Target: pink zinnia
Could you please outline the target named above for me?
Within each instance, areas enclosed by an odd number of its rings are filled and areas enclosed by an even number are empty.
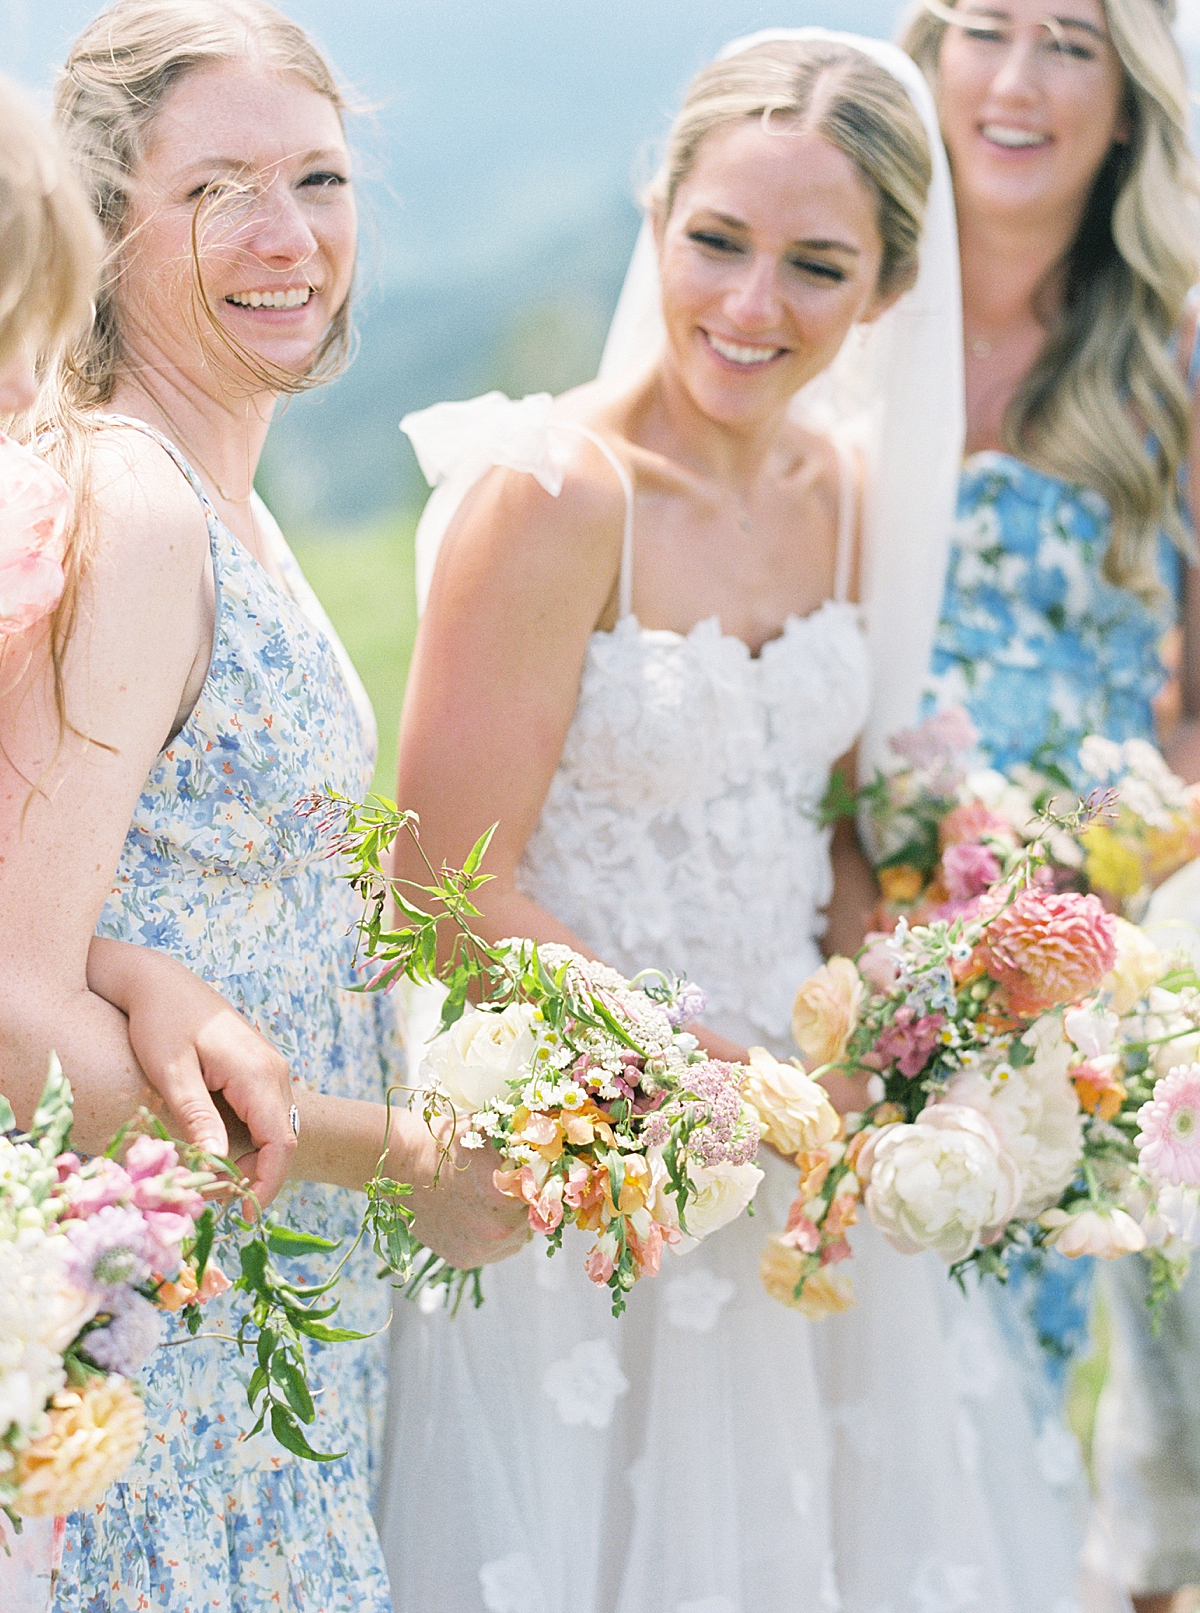
[[[1135,1140],[1139,1150],[1139,1167],[1154,1179],[1174,1185],[1200,1185],[1200,1063],[1173,1068],[1155,1084],[1152,1097],[1138,1112],[1139,1132]]]
[[[1116,962],[1116,924],[1096,896],[1071,892],[1055,893],[1027,886],[987,925],[980,947],[988,972],[1005,988],[1011,1008],[1018,1014],[1033,1016],[1086,995],[1097,989]]]

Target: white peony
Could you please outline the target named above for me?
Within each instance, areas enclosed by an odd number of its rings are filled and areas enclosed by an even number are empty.
[[[513,1003],[499,1013],[469,1006],[457,1023],[430,1043],[419,1069],[422,1079],[446,1096],[459,1114],[470,1114],[507,1095],[508,1083],[528,1073],[537,1046],[531,1027],[535,1010],[529,1003]]]
[[[688,1174],[692,1189],[684,1209],[687,1231],[673,1247],[681,1254],[739,1216],[749,1206],[765,1173],[753,1164],[720,1163],[712,1166],[689,1165]]]
[[[836,1136],[840,1121],[823,1087],[794,1064],[778,1062],[764,1047],[754,1047],[749,1050],[748,1073],[743,1084],[742,1097],[756,1112],[761,1138],[786,1156],[821,1148]]]
[[[1026,1035],[1036,1042],[1033,1062],[1020,1068],[1000,1061],[990,1071],[981,1062],[968,1066],[946,1087],[945,1102],[970,1106],[989,1120],[1022,1177],[1022,1192],[1014,1216],[1031,1220],[1060,1198],[1077,1173],[1083,1150],[1083,1115],[1066,1070],[1075,1054],[1056,1015],[1040,1018]]]
[[[872,1136],[859,1155],[855,1169],[866,1182],[865,1203],[872,1222],[900,1253],[916,1253],[931,1247],[949,1263],[963,1258],[982,1244],[995,1239],[1013,1215],[1021,1194],[1021,1175],[992,1126],[974,1107],[940,1102],[924,1110],[915,1123],[887,1125]]]

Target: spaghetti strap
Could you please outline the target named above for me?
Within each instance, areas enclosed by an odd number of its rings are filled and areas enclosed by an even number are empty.
[[[553,424],[575,430],[590,440],[610,463],[620,482],[624,494],[625,512],[619,586],[619,617],[623,619],[632,613],[634,495],[632,481],[626,468],[610,445],[598,434],[580,423],[566,420],[555,420]]]
[[[96,422],[135,430],[147,436],[159,445],[175,464],[200,500],[210,527],[219,522],[219,518],[198,476],[176,446],[158,430],[147,423],[136,418],[117,414],[97,414],[92,417]]]
[[[855,466],[850,450],[834,439],[839,469],[839,486],[834,583],[834,600],[840,603],[849,599],[854,557],[854,543],[857,520],[857,492]]]

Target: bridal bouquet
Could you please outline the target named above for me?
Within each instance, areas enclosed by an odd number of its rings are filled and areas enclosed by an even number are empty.
[[[818,1309],[852,1302],[849,1281],[828,1269],[851,1256],[844,1234],[862,1204],[871,1220],[902,1253],[935,1249],[960,1277],[969,1264],[1003,1279],[1010,1245],[1056,1246],[1066,1255],[1146,1253],[1151,1263],[1153,1298],[1183,1279],[1187,1244],[1200,1236],[1193,1184],[1200,1183],[1200,1149],[1187,1147],[1188,1128],[1200,1120],[1200,1066],[1172,1067],[1200,1053],[1200,981],[1189,964],[1162,956],[1133,925],[1106,912],[1096,895],[1056,891],[1045,879],[1042,840],[1010,854],[1002,877],[956,917],[912,928],[902,916],[893,934],[863,950],[856,962],[835,957],[802,987],[795,1004],[794,1033],[813,1074],[827,1068],[866,1079],[869,1104],[846,1121],[844,1134],[806,1157],[787,1228],[768,1245],[761,1274],[775,1297],[803,1306],[806,1289],[818,1283]],[[1069,819],[1045,818],[1046,835],[1086,835],[1095,811],[1083,808]]]
[[[972,769],[969,761],[978,736],[962,708],[948,708],[889,742],[905,766],[879,775],[852,800],[837,797],[832,810],[857,810],[891,921],[903,913],[913,923],[957,916],[997,879],[1012,852],[1036,839],[1042,842],[1044,863],[1058,889],[1092,890],[1131,919],[1140,918],[1153,888],[1200,853],[1200,791],[1188,789],[1169,769],[1153,745],[1137,739],[1120,744],[1092,735],[1080,746],[1079,765],[1088,777],[1114,792],[1108,811],[1096,815],[1076,833],[1058,829],[1041,814],[1072,793],[1069,779],[1052,760],[1039,767],[1021,765],[1006,776],[992,769]]]
[[[104,1154],[84,1161],[67,1149],[73,1117],[71,1091],[55,1058],[29,1133],[18,1132],[10,1105],[0,1095],[0,1506],[16,1529],[21,1518],[52,1517],[91,1505],[124,1472],[141,1447],[145,1424],[135,1376],[163,1340],[164,1313],[180,1313],[193,1336],[201,1325],[200,1306],[232,1288],[250,1296],[234,1343],[255,1347],[259,1367],[249,1388],[251,1407],[263,1399],[259,1428],[269,1415],[274,1436],[295,1454],[315,1458],[298,1424],[314,1420],[299,1337],[359,1337],[330,1327],[308,1301],[323,1291],[286,1284],[274,1269],[271,1254],[298,1254],[334,1246],[264,1220],[240,1241],[241,1274],[233,1284],[211,1257],[222,1243],[229,1202],[243,1184],[234,1165],[172,1140],[146,1111],[122,1130]],[[223,1189],[224,1206],[212,1200]]]
[[[442,980],[448,989],[441,1027],[421,1062],[416,1097],[431,1125],[438,1120],[468,1149],[492,1144],[506,1163],[493,1177],[500,1191],[526,1202],[530,1227],[555,1253],[569,1225],[595,1236],[584,1265],[590,1280],[611,1290],[614,1315],[639,1277],[657,1274],[665,1245],[681,1253],[746,1210],[763,1175],[753,1162],[761,1139],[791,1154],[829,1141],[840,1124],[822,1088],[797,1066],[779,1064],[763,1049],[754,1049],[749,1066],[710,1059],[683,1026],[704,1011],[704,993],[696,986],[648,969],[632,980],[561,945],[510,939],[489,947],[472,931],[473,893],[488,876],[478,872],[490,835],[481,838],[461,870],[444,869],[416,890],[434,909],[419,908],[383,869],[383,859],[401,831],[420,845],[415,816],[378,796],[361,805],[327,795],[310,804],[324,814],[332,850],[351,860],[349,877],[368,903],[361,927],[367,953],[380,967],[364,989],[388,989],[400,979]],[[459,1273],[413,1242],[407,1208],[396,1201],[397,1185],[380,1176],[368,1186],[368,1217],[383,1264],[406,1280],[410,1295],[445,1285],[456,1304],[469,1286],[480,1303],[478,1272]],[[454,938],[447,962],[437,965],[438,924],[451,925]],[[400,927],[384,929],[387,903],[400,908]]]
[[[693,986],[650,974],[633,981],[562,946],[511,940],[490,951],[506,991],[483,1006],[472,1007],[431,1043],[420,1068],[423,1100],[435,1109],[444,1104],[468,1127],[460,1140],[470,1148],[492,1142],[510,1167],[494,1174],[498,1189],[527,1203],[530,1228],[556,1251],[569,1224],[596,1235],[584,1265],[591,1280],[612,1290],[614,1315],[623,1310],[626,1293],[641,1276],[657,1274],[664,1245],[693,1244],[743,1212],[763,1176],[753,1162],[760,1136],[757,1112],[741,1097],[745,1068],[709,1059],[679,1026],[703,1007],[703,995]]]

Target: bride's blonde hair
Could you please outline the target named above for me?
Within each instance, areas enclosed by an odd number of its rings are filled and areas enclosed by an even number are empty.
[[[1005,444],[1015,455],[1069,482],[1086,485],[1104,496],[1112,514],[1112,534],[1103,569],[1108,580],[1152,598],[1160,593],[1155,563],[1160,529],[1190,556],[1196,548],[1181,519],[1177,481],[1187,455],[1191,411],[1175,348],[1186,297],[1198,274],[1197,171],[1188,140],[1186,71],[1172,31],[1174,0],[1102,0],[1111,41],[1124,70],[1129,142],[1114,145],[1096,177],[1079,231],[1059,267],[1065,279],[1062,310],[1047,320],[1049,336],[1042,356],[1014,395],[1004,423]],[[899,39],[937,93],[940,51],[948,23],[918,1]]]
[[[79,581],[89,552],[88,492],[91,430],[87,415],[110,401],[127,360],[121,313],[121,279],[127,241],[125,227],[133,177],[167,96],[189,72],[220,64],[246,61],[298,78],[343,114],[346,103],[329,63],[302,28],[264,0],[117,0],[82,30],[57,80],[55,103],[59,132],[104,234],[106,251],[94,317],[85,335],[65,351],[48,376],[33,430],[49,439],[51,454],[76,493],[77,516],[65,564],[67,584],[52,626],[51,641],[59,715],[63,722],[61,663],[75,620]],[[197,336],[219,360],[222,352],[256,383],[276,392],[296,392],[334,377],[348,362],[352,340],[351,299],[348,293],[302,376],[281,371],[242,348],[217,320],[202,286],[196,224],[209,201],[201,197],[193,225],[191,310]]]
[[[704,139],[715,130],[751,117],[821,136],[852,161],[876,196],[883,255],[878,290],[883,293],[906,289],[915,280],[919,261],[919,246],[932,170],[928,138],[920,116],[898,79],[864,53],[839,43],[822,41],[771,41],[710,64],[695,77],[669,135],[665,161],[643,198],[661,221],[669,216],[679,187],[691,172]]]

